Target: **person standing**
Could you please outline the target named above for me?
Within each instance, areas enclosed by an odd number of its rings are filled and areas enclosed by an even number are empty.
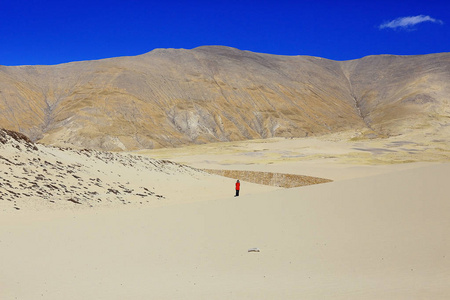
[[[236,192],[235,197],[239,196],[240,186],[240,182],[238,179],[235,185]]]

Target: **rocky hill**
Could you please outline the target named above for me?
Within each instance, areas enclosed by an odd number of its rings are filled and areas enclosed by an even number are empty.
[[[254,53],[226,47],[210,46],[190,50],[176,49],[159,49],[139,56],[70,63],[52,66],[38,66],[0,67],[0,127],[18,131],[43,144],[103,150],[127,150],[178,146],[187,144],[275,137],[299,137],[324,134],[352,129],[361,131],[365,137],[373,137],[403,134],[416,129],[447,126],[450,115],[450,53],[416,56],[371,56],[356,60],[339,62],[315,57],[297,56],[282,56]]]

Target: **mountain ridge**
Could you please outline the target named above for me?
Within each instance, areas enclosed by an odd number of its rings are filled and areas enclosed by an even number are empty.
[[[410,56],[368,56],[357,60],[337,61],[307,56],[281,56],[247,51],[221,46],[203,46],[192,49],[156,49],[145,54],[48,66],[0,67],[0,127],[22,132],[35,141],[51,145],[104,150],[132,150],[146,148],[175,147],[188,144],[276,137],[301,137],[350,130],[358,130],[371,137],[403,134],[415,126],[434,126],[445,121],[450,114],[448,98],[450,77],[450,53]]]

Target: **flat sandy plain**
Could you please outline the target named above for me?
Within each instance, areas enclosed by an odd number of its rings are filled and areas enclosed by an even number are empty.
[[[447,131],[440,136],[424,139],[413,135],[384,139],[364,140],[353,134],[343,133],[319,138],[283,139],[215,144],[139,152],[157,159],[169,159],[199,168],[265,171],[298,174],[333,179],[330,183],[287,189],[249,184],[242,180],[241,197],[233,198],[234,180],[211,175],[202,178],[200,185],[182,179],[162,181],[158,184],[168,190],[168,201],[140,206],[116,206],[104,208],[44,211],[22,210],[2,213],[0,220],[0,299],[307,299],[450,299],[450,149]],[[247,252],[252,248],[258,248],[261,252]]]

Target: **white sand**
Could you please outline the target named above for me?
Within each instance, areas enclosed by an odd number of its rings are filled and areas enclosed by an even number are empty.
[[[344,143],[314,139],[264,141],[260,143],[232,144],[219,148],[209,146],[153,151],[155,157],[170,158],[196,167],[238,169],[281,172],[330,178],[335,182],[291,189],[281,189],[242,182],[241,197],[233,198],[234,180],[210,175],[190,174],[175,168],[163,173],[141,166],[136,169],[109,163],[96,162],[79,155],[64,158],[61,153],[40,151],[37,156],[54,164],[58,160],[81,165],[76,174],[84,177],[77,182],[86,185],[93,169],[106,187],[123,185],[136,189],[148,185],[166,197],[164,201],[152,199],[142,205],[132,196],[133,205],[117,204],[111,194],[100,195],[112,205],[103,206],[93,202],[94,207],[73,205],[62,209],[51,209],[52,204],[33,210],[32,199],[21,199],[16,202],[22,209],[16,210],[4,203],[5,210],[0,212],[0,300],[26,299],[325,299],[450,299],[450,163],[433,163],[389,164],[373,163],[390,159],[383,151],[377,150],[367,156],[370,149],[393,149],[390,141]],[[429,160],[429,149],[420,150],[421,145],[407,144]],[[21,167],[8,172],[20,178],[25,176]],[[2,155],[12,160],[21,158],[3,150]],[[260,253],[248,253],[250,248],[260,248]],[[71,177],[67,185],[78,183]],[[55,171],[48,169],[47,178]]]
[[[169,205],[156,208],[122,208],[90,211],[6,214],[0,219],[0,299],[448,299],[450,295],[450,187],[448,183],[449,163],[423,166],[407,170],[307,187],[279,190],[233,198]],[[258,247],[261,253],[248,253],[247,249]]]

